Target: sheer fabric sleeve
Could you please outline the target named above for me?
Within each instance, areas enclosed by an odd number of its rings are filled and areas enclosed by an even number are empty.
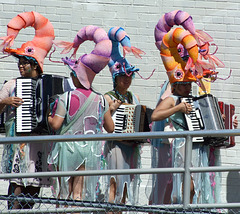
[[[102,97],[101,95],[102,100],[102,104],[104,111],[103,110],[103,114],[104,116],[107,111],[108,111],[109,107],[108,102],[103,95]]]
[[[67,103],[68,95],[67,97],[68,93],[67,92],[63,94],[59,97],[59,98],[56,111],[55,115],[59,116],[60,117],[65,118],[65,116],[67,112],[67,105],[68,101]]]
[[[11,80],[10,80],[3,85],[0,91],[0,103],[6,98],[10,97],[11,95],[11,89],[15,87],[15,81],[16,83],[15,79]]]

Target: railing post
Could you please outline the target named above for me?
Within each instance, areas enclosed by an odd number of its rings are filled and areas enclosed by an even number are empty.
[[[187,209],[187,207],[190,203],[190,196],[191,180],[191,176],[190,169],[191,165],[192,149],[192,137],[189,135],[188,134],[186,138],[185,149],[185,162],[184,166],[185,170],[184,175],[184,179],[183,196],[183,208],[186,209]]]

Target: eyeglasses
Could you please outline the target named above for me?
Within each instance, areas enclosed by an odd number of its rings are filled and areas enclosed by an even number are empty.
[[[31,64],[27,61],[19,61],[18,63],[18,67],[20,67],[20,65],[25,66],[29,64]]]

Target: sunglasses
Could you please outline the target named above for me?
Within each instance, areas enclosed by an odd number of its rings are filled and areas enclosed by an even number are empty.
[[[29,64],[31,64],[27,61],[19,61],[18,63],[18,67],[20,67],[20,65],[25,66]]]

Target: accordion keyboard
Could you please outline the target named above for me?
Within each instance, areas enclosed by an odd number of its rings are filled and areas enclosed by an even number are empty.
[[[195,131],[204,129],[203,119],[202,121],[200,110],[198,108],[196,109],[192,98],[190,97],[186,97],[188,98],[181,98],[181,101],[184,102],[189,103],[191,105],[192,109],[193,110],[189,113],[191,114],[185,114],[185,116],[186,122],[190,131]],[[203,137],[193,137],[192,141],[195,143],[199,143],[204,142],[204,141]]]
[[[16,83],[16,96],[22,98],[24,101],[24,103],[16,109],[16,132],[18,133],[31,132],[37,125],[37,120],[35,112],[36,112],[35,99],[36,99],[35,92],[36,84],[36,80],[29,78],[17,78]]]
[[[120,105],[118,109],[115,112],[112,117],[113,121],[114,121],[115,127],[114,133],[129,133],[138,132],[139,130],[141,115],[141,105],[138,105],[130,104],[128,105]]]

